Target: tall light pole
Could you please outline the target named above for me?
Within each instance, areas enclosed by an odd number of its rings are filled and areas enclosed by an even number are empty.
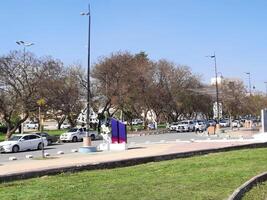
[[[267,81],[264,82],[266,87],[266,91],[265,92],[267,97]]]
[[[219,104],[219,95],[218,84],[217,73],[218,75],[217,70],[216,56],[214,51],[214,55],[208,56],[206,57],[209,57],[213,59],[214,59],[215,76],[215,80],[216,84],[215,82],[216,90],[216,97],[217,113],[217,125],[219,122],[220,117]]]
[[[249,72],[244,72],[248,75],[249,83],[249,91],[250,97],[252,93],[251,90],[251,73]]]
[[[31,42],[27,42],[20,40],[21,41],[16,41],[17,44],[21,46],[23,46],[23,64],[25,68],[25,61],[26,51],[26,47],[29,47],[35,44]]]
[[[90,7],[90,3],[88,6],[88,12],[83,12],[79,14],[83,16],[88,16],[88,48],[88,52],[87,69],[87,118],[86,122],[87,128],[86,137],[89,137],[90,121],[90,40],[91,24],[91,20]]]
[[[16,41],[16,42],[19,46],[23,46],[23,67],[25,67],[26,63],[26,47],[29,47],[35,44],[31,42],[27,42],[20,40],[21,41]],[[21,134],[25,133],[24,132],[24,121],[21,126],[22,126],[21,129]],[[24,118],[24,113],[23,116]]]

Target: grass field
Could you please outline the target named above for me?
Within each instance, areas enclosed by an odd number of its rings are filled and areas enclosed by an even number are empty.
[[[258,185],[251,190],[246,194],[245,195],[243,199],[246,200],[266,200],[267,198],[267,182],[263,183],[259,185]]]
[[[267,148],[257,149],[235,151],[223,153],[210,154],[205,156],[201,156],[147,164],[132,167],[92,171],[70,174],[63,174],[59,175],[0,184],[0,200],[23,199],[27,200],[32,199],[70,199],[74,200],[87,199],[104,199],[142,200],[189,199],[217,199],[226,199],[234,190],[252,177],[267,170]]]

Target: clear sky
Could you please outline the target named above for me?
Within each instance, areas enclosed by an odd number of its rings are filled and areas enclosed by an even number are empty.
[[[204,82],[209,82],[214,73],[213,61],[204,56],[212,54],[215,50],[217,57],[218,71],[227,77],[236,77],[244,80],[246,85],[249,81],[245,72],[251,72],[252,84],[259,90],[265,91],[264,81],[267,81],[267,0],[261,0],[91,0],[92,27],[91,38],[92,45],[91,50],[92,63],[96,62],[99,57],[108,55],[112,52],[126,50],[134,53],[144,51],[154,60],[165,58],[178,64],[189,65],[194,72],[202,75]],[[81,63],[86,67],[87,49],[88,19],[79,15],[80,11],[87,11],[89,0],[0,0],[0,55],[6,54],[11,50],[20,49],[14,41],[23,40],[37,43],[29,49],[39,56],[50,55],[61,60],[67,64],[76,63]]]

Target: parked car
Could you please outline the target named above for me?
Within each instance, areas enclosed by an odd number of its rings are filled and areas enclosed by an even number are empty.
[[[11,152],[15,153],[21,151],[28,150],[32,150],[36,149],[41,150],[42,148],[42,146],[47,146],[47,141],[45,137],[40,137],[39,135],[35,134],[23,134],[21,135],[13,135],[9,140],[2,142],[0,142],[0,152]]]
[[[199,131],[202,132],[206,130],[207,129],[207,125],[204,121],[198,120],[195,122],[195,131]]]
[[[83,137],[85,137],[87,132],[86,129],[87,128],[73,128],[71,129],[67,132],[64,133],[60,135],[60,140],[64,142],[66,141],[70,141],[75,142],[82,141],[83,139]],[[89,131],[89,138],[90,136],[92,140],[95,140],[96,138],[97,132],[93,131]]]
[[[216,126],[216,121],[214,120],[208,120],[209,127],[210,126]]]
[[[61,126],[62,129],[67,129],[71,128],[71,125],[66,123],[63,123]]]
[[[195,129],[195,123],[191,120],[183,120],[185,121],[180,121],[182,122],[178,124],[176,131],[181,132],[185,132],[194,131]]]
[[[143,120],[141,119],[133,119],[131,123],[133,124],[131,125],[136,125],[143,124]]]
[[[48,133],[44,132],[40,132],[36,133],[36,134],[42,137],[45,137],[48,143],[48,145],[52,145],[50,144],[57,142],[59,138],[57,136],[49,135]]]
[[[169,131],[176,131],[178,127],[179,122],[174,122],[172,123],[171,123],[169,127]]]
[[[220,122],[219,120],[219,125],[222,127],[228,127],[230,124],[228,120],[221,120]]]
[[[29,122],[25,124],[26,128],[31,129],[37,129],[38,127],[38,123],[36,122]]]
[[[241,124],[239,120],[234,120],[232,123],[232,127],[237,127],[237,128],[241,127]]]

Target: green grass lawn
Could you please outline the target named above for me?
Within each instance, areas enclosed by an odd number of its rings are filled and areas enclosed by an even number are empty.
[[[139,131],[143,131],[144,130],[144,126],[142,125],[133,125],[133,131],[138,130]],[[166,128],[166,124],[165,123],[163,124],[158,124],[157,128],[160,129],[165,129]],[[127,125],[127,130],[130,131],[131,131],[131,126],[129,125]]]
[[[266,200],[267,198],[267,182],[263,183],[252,188],[252,190],[251,190],[247,193],[245,195],[243,199],[246,200]]]
[[[69,129],[63,129],[59,130],[44,130],[44,132],[46,132],[51,135],[54,135],[59,136],[63,133],[67,131]]]
[[[209,200],[214,199],[218,200],[227,198],[234,190],[252,177],[267,170],[267,148],[254,149],[212,154],[207,155],[161,162],[152,163],[130,167],[105,170],[90,171],[71,174],[68,173],[59,175],[0,184],[0,200],[23,199],[27,200],[32,199],[45,199],[49,200],[56,199],[69,199],[73,200],[90,199],[102,200],[106,199],[139,200],[156,200],[175,199],[179,200],[184,199],[198,199]]]

